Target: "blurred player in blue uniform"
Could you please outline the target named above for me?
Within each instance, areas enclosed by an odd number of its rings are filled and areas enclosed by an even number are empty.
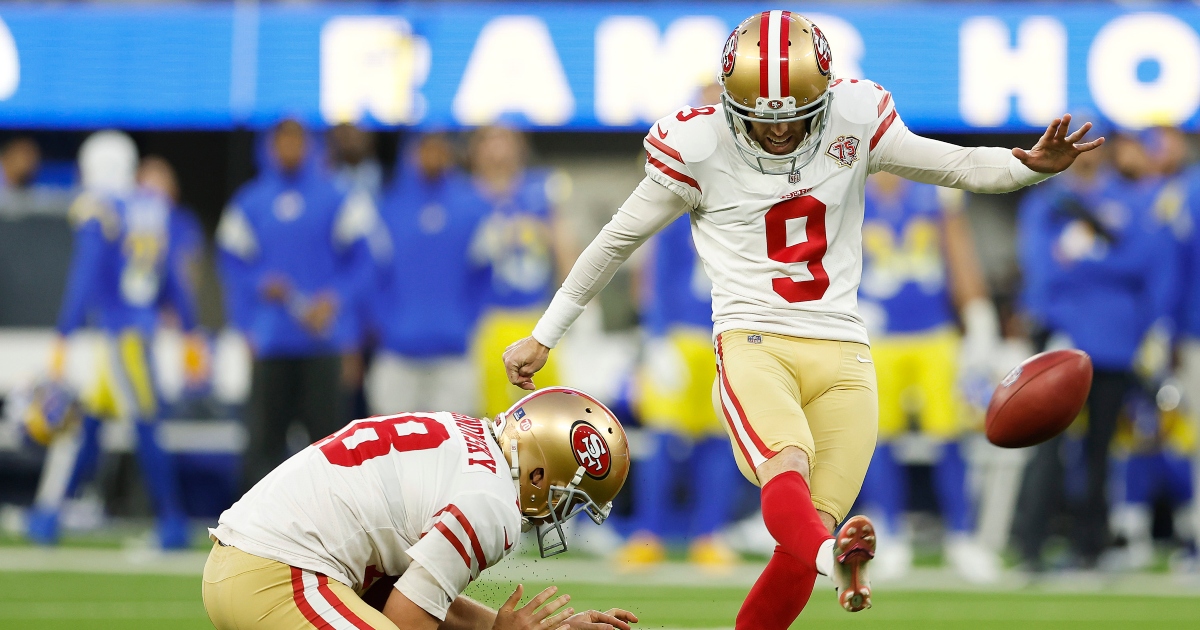
[[[398,165],[396,176],[379,204],[381,218],[394,245],[394,253],[374,303],[380,334],[380,347],[368,378],[368,394],[371,412],[380,415],[409,410],[445,410],[471,415],[480,414],[477,370],[467,351],[487,294],[487,268],[473,261],[469,252],[487,211],[463,192],[471,183],[455,166],[453,148],[445,135],[433,134],[420,137]]]
[[[383,191],[382,167],[376,155],[374,137],[371,133],[352,123],[340,123],[327,131],[329,165],[332,173],[334,186],[344,195],[367,195],[377,206]],[[372,289],[361,294],[354,307],[347,309],[354,330],[349,335],[357,341],[358,350],[343,354],[342,377],[345,401],[343,405],[347,420],[368,415],[364,379],[367,361],[380,332],[375,324],[374,312],[377,290]],[[392,242],[386,227],[381,223],[367,231],[366,240],[376,267],[376,285],[381,283],[387,268],[392,262]]]
[[[634,470],[636,532],[621,551],[617,560],[632,567],[663,562],[667,553],[662,539],[667,535],[679,472],[687,479],[687,520],[685,533],[690,541],[689,560],[704,567],[721,568],[736,562],[737,557],[716,535],[729,521],[741,477],[721,423],[710,400],[717,374],[712,339],[711,285],[692,243],[690,219],[682,216],[651,239],[651,251],[643,288],[643,326],[649,338],[637,376],[636,407],[654,455],[642,458]]]
[[[85,191],[73,203],[69,216],[76,232],[74,254],[57,328],[61,337],[55,351],[53,371],[58,378],[63,376],[67,337],[90,322],[105,332],[97,378],[85,401],[87,413],[80,432],[60,435],[51,444],[30,523],[30,538],[47,543],[56,540],[58,509],[94,472],[99,456],[99,417],[132,421],[136,429],[138,462],[158,520],[158,539],[163,548],[182,548],[188,544],[187,525],[172,457],[160,446],[157,433],[161,402],[156,382],[151,343],[163,308],[171,308],[185,330],[194,331],[196,322],[192,289],[182,276],[179,258],[187,234],[184,221],[169,199],[159,191],[133,185],[138,155],[131,139],[118,132],[98,132],[81,146],[79,161]]]
[[[472,134],[467,151],[471,169],[470,202],[486,210],[487,217],[470,252],[474,263],[490,267],[490,281],[487,291],[487,309],[480,322],[473,351],[479,372],[483,412],[490,416],[504,411],[526,393],[509,383],[502,364],[496,360],[510,344],[530,334],[551,296],[562,269],[568,269],[573,260],[563,249],[567,241],[556,217],[556,203],[561,200],[564,176],[526,167],[528,147],[524,136],[518,131],[500,126],[479,128]],[[540,388],[560,384],[557,367],[553,360],[539,375]]]
[[[1127,457],[1123,463],[1123,495],[1114,511],[1112,525],[1126,543],[1123,567],[1135,569],[1147,568],[1154,560],[1152,529],[1153,503],[1161,499],[1169,502],[1176,512],[1176,539],[1193,543],[1197,527],[1194,500],[1194,468],[1192,459],[1197,452],[1196,381],[1197,356],[1192,354],[1200,318],[1195,312],[1194,291],[1196,225],[1193,211],[1200,206],[1200,169],[1188,164],[1188,141],[1182,130],[1172,127],[1154,127],[1139,134],[1156,171],[1164,180],[1153,201],[1153,216],[1169,228],[1179,243],[1181,264],[1176,300],[1175,319],[1178,328],[1179,348],[1178,380],[1170,378],[1170,350],[1164,338],[1145,345],[1137,366],[1145,390],[1126,405],[1127,422],[1120,427],[1117,442]]]
[[[363,292],[372,288],[375,270],[365,236],[379,224],[374,205],[368,194],[342,194],[311,154],[309,137],[297,121],[285,120],[277,125],[271,134],[271,153],[259,176],[239,189],[224,212],[216,234],[230,320],[246,337],[255,355],[248,418],[249,441],[245,455],[244,478],[247,488],[287,458],[285,435],[292,420],[303,422],[311,439],[319,439],[340,427],[344,420],[341,408],[342,354],[357,350],[359,327],[353,312]]]
[[[974,541],[973,509],[968,496],[962,437],[972,427],[959,389],[960,378],[988,379],[989,357],[999,344],[998,318],[989,299],[962,204],[961,193],[909,181],[888,173],[878,173],[867,179],[863,233],[863,277],[859,295],[859,309],[871,333],[880,402],[879,441],[864,483],[863,500],[881,510],[887,535],[880,544],[888,548],[874,568],[877,576],[897,577],[912,568],[912,546],[905,518],[908,484],[905,466],[897,458],[899,442],[915,430],[936,449],[933,468],[934,485],[946,532],[945,556],[961,575],[988,582],[998,576],[998,560]],[[965,337],[960,338],[955,319],[957,311],[964,325]]]
[[[1169,229],[1155,214],[1154,205],[1163,185],[1141,143],[1132,134],[1120,133],[1112,143],[1113,169],[1106,168],[1103,152],[1083,156],[1071,171],[1031,191],[1022,201],[1019,219],[1020,255],[1025,282],[1022,298],[1026,311],[1049,348],[1075,347],[1090,353],[1095,371],[1087,404],[1085,433],[1072,466],[1083,474],[1078,489],[1064,493],[1062,454],[1065,436],[1038,446],[1026,469],[1017,508],[1019,540],[1024,561],[1033,571],[1042,568],[1041,550],[1046,538],[1051,506],[1064,498],[1073,516],[1072,544],[1077,563],[1084,568],[1095,568],[1107,543],[1109,512],[1107,492],[1109,453],[1119,414],[1131,393],[1140,386],[1137,372],[1152,373],[1165,359],[1178,276],[1177,244]]]
[[[167,160],[159,156],[149,155],[140,161],[137,173],[138,186],[160,193],[173,204],[175,219],[179,222],[178,237],[172,246],[175,253],[171,258],[176,266],[175,273],[189,294],[197,296],[206,257],[207,241],[203,227],[194,211],[181,205],[181,195],[175,171]],[[211,367],[209,363],[212,353],[212,340],[207,331],[197,327],[197,333],[187,338],[183,352],[185,378],[183,394],[188,397],[201,397],[211,392]],[[197,303],[198,317],[200,307]]]

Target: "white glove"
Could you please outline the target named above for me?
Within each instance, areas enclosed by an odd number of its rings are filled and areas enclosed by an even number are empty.
[[[960,378],[965,381],[982,377],[992,380],[996,379],[993,373],[993,360],[1001,342],[998,316],[994,305],[986,298],[977,298],[966,304],[960,313],[964,328],[964,334],[960,350],[959,363]]]

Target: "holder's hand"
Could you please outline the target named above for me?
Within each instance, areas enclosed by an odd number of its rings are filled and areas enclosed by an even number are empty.
[[[1070,114],[1065,114],[1062,118],[1052,121],[1045,132],[1032,149],[1027,151],[1020,148],[1014,148],[1011,153],[1031,170],[1041,173],[1058,173],[1067,169],[1079,154],[1096,149],[1104,143],[1104,137],[1085,143],[1079,142],[1092,127],[1092,122],[1086,122],[1074,132],[1068,135],[1069,125],[1071,118]]]
[[[550,348],[543,345],[530,335],[512,344],[504,351],[503,360],[508,378],[511,383],[526,390],[535,390],[532,376],[546,364]]]
[[[560,627],[574,612],[572,608],[564,608],[571,596],[565,594],[542,606],[551,597],[557,592],[557,587],[550,586],[537,595],[524,606],[518,609],[516,607],[523,594],[523,585],[518,585],[514,592],[499,610],[492,630],[535,630]]]
[[[562,625],[555,630],[632,630],[629,624],[637,623],[638,619],[633,613],[620,609],[614,608],[604,613],[593,610],[585,611],[571,617]]]

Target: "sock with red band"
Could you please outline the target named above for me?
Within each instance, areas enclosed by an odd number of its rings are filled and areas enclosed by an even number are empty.
[[[779,544],[768,565],[749,593],[737,617],[736,630],[786,630],[803,609],[811,595],[817,574],[816,560],[823,543],[833,538],[822,522],[813,504],[808,484],[798,472],[791,471],[778,475],[763,487],[761,496],[763,517],[768,530]]]
[[[822,543],[832,538],[814,506],[808,484],[799,472],[791,471],[774,476],[762,489],[761,496],[763,518],[768,530],[781,547],[809,567],[816,568],[815,562]]]
[[[813,591],[817,571],[777,546],[768,564],[751,589],[738,613],[735,626],[735,630],[786,630],[804,609]]]

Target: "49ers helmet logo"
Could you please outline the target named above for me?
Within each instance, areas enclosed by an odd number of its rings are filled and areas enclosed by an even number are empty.
[[[830,74],[832,59],[832,55],[830,47],[825,37],[820,29],[814,24],[812,24],[812,30],[814,45],[814,50],[818,69],[822,75],[827,76]]]
[[[572,451],[578,463],[584,468],[587,475],[596,479],[604,479],[611,469],[611,457],[610,450],[604,438],[596,428],[584,421],[578,421],[572,426],[571,435]]]
[[[738,40],[738,31],[739,25],[730,35],[725,44],[722,55],[722,72],[725,77],[730,76],[733,72],[736,56],[736,51]]]

